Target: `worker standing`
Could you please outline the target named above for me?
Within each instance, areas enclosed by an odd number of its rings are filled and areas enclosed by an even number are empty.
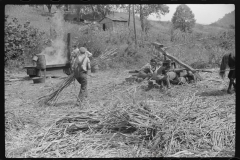
[[[73,65],[73,69],[74,75],[76,79],[81,85],[81,86],[78,97],[78,102],[81,102],[88,97],[87,86],[87,74],[90,74],[91,72],[91,68],[90,61],[88,57],[87,55],[86,57],[86,48],[82,47],[81,47],[78,52],[77,55],[74,60]]]

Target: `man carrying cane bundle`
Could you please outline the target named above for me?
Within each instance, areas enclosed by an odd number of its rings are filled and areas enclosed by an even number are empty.
[[[78,97],[78,102],[82,102],[88,96],[87,89],[87,74],[90,74],[91,72],[91,68],[90,61],[88,57],[85,53],[87,51],[86,48],[82,47],[79,50],[78,54],[74,60],[73,64],[73,68],[74,76],[76,79],[81,85],[80,91]]]

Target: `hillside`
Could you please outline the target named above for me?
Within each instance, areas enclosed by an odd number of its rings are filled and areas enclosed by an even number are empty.
[[[20,23],[25,23],[26,21],[30,21],[32,26],[33,26],[43,31],[48,32],[50,28],[50,24],[48,19],[47,8],[45,7],[34,8],[27,5],[21,5],[23,6],[17,5],[6,5],[5,8],[5,13],[11,17],[17,17]],[[152,35],[155,36],[159,36],[166,37],[163,39],[169,39],[169,31],[171,23],[170,21],[157,21],[149,20],[150,26],[151,26],[149,32],[154,34]],[[213,32],[221,30],[220,26],[212,25],[206,25],[196,24],[193,31],[206,34],[209,32]],[[236,12],[228,14],[222,19],[218,21],[221,24],[232,24],[232,20],[235,25],[235,23],[234,18],[232,18],[235,13]],[[114,12],[114,16],[122,17],[123,18],[127,20],[128,20],[128,13],[120,12]],[[138,16],[136,16],[135,19],[137,32],[141,30],[140,20]],[[133,22],[132,15],[131,13],[130,24],[130,25],[133,30]],[[69,28],[71,28],[69,23],[66,23],[67,27],[64,29]],[[56,11],[56,7],[53,7],[52,12]],[[78,26],[76,25],[70,25],[76,27],[74,28],[78,28]]]
[[[130,61],[121,60],[129,66],[134,66],[133,62],[136,62],[136,64],[141,65],[147,61],[149,61],[149,59],[152,55],[151,48],[145,44],[148,42],[158,41],[158,42],[168,46],[174,43],[178,44],[182,43],[184,35],[180,34],[176,31],[174,34],[174,42],[171,41],[171,36],[170,32],[171,26],[171,21],[155,21],[149,20],[148,23],[149,29],[147,35],[142,34],[140,20],[138,16],[135,17],[137,38],[138,43],[141,48],[135,52],[133,45],[134,41],[133,18],[131,13],[130,27],[123,30],[119,32],[113,32],[99,31],[96,38],[96,34],[93,42],[91,36],[78,31],[84,28],[82,25],[78,24],[71,23],[66,21],[61,24],[64,31],[64,33],[71,33],[72,39],[73,44],[76,43],[83,46],[84,42],[82,41],[88,41],[87,46],[91,52],[96,53],[94,52],[102,51],[109,47],[111,48],[115,47],[119,48],[119,57],[121,55]],[[9,20],[14,17],[18,19],[19,23],[23,24],[28,20],[32,26],[46,33],[46,37],[51,37],[50,33],[50,29],[53,23],[50,18],[47,8],[41,6],[37,8],[26,5],[9,5],[5,7],[5,11],[6,15],[9,15]],[[199,38],[206,37],[210,34],[214,34],[216,35],[221,31],[226,32],[226,28],[218,26],[195,24],[193,31],[193,35]],[[122,18],[128,20],[128,16],[129,16],[127,12],[115,12],[114,15]],[[189,54],[193,52],[199,53],[204,51],[195,48],[195,50],[189,52]],[[134,56],[130,58],[125,56],[133,55],[138,56],[139,63],[137,62]],[[186,60],[191,64],[196,62],[193,57],[190,61]],[[205,61],[207,61],[207,58],[210,51],[206,51],[205,56],[206,54]],[[57,9],[53,6],[52,10],[53,14]],[[178,52],[177,50],[173,50],[172,53]],[[198,44],[202,46],[202,42]],[[186,56],[183,56],[177,55],[181,57],[186,57]],[[192,56],[187,56],[189,59]],[[81,38],[77,40],[75,39],[81,37]],[[189,48],[183,48],[187,50]],[[188,51],[184,51],[185,53]]]
[[[22,24],[27,22],[28,20],[32,26],[42,31],[49,32],[50,26],[49,19],[48,21],[48,16],[46,16],[48,12],[46,7],[42,7],[36,8],[30,7],[27,5],[6,5],[5,8],[5,14],[9,16],[9,18],[17,18],[19,22],[20,23]],[[52,7],[52,12],[56,11],[56,7]]]
[[[235,26],[235,10],[232,12],[227,14],[226,13],[224,17],[213,23],[211,25],[226,27]]]

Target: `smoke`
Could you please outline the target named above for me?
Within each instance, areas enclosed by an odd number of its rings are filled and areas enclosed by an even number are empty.
[[[51,27],[53,31],[54,30],[55,30],[56,38],[54,39],[53,40],[50,47],[45,48],[41,53],[42,54],[44,54],[46,59],[46,64],[48,65],[61,64],[65,64],[67,61],[67,54],[65,51],[66,43],[65,45],[64,38],[64,24],[63,11],[59,10],[58,10],[51,19],[52,21]]]

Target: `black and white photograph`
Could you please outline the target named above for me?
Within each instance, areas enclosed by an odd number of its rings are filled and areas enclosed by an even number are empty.
[[[190,157],[235,157],[236,103],[235,50],[235,4],[229,4],[20,4],[6,4],[5,9],[4,34],[4,86],[5,152],[5,158],[140,158],[173,157],[177,158]]]

